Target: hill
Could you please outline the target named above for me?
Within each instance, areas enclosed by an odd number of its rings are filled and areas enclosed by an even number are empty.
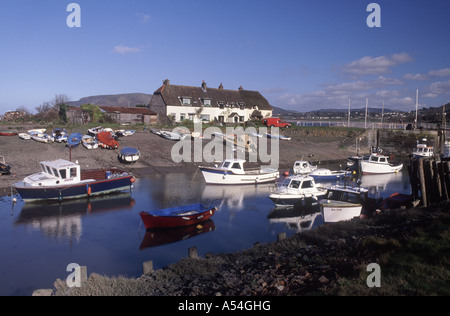
[[[136,93],[127,93],[129,94],[106,95],[91,96],[82,98],[78,101],[73,101],[69,102],[69,105],[74,106],[79,106],[90,103],[91,104],[101,106],[124,107],[134,107],[137,105],[148,105],[152,97],[152,94]]]

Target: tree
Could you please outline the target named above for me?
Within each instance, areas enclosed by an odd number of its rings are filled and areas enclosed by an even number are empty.
[[[100,122],[103,118],[103,114],[104,114],[101,109],[97,106],[92,104],[84,104],[79,107],[83,110],[89,112],[90,118],[91,118],[91,122],[96,123]]]

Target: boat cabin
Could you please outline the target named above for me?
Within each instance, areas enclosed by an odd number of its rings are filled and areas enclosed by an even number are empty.
[[[390,162],[390,158],[387,156],[379,154],[373,153],[375,154],[371,154],[368,160],[368,162],[376,163],[381,164],[389,164]]]
[[[430,157],[434,156],[434,148],[425,144],[418,144],[416,148],[413,151],[413,155],[419,157]]]
[[[218,168],[231,171],[236,174],[245,174],[244,166],[245,160],[237,159],[227,159],[222,162],[222,163]]]
[[[368,190],[361,188],[348,188],[341,186],[334,186],[329,189],[325,197],[326,200],[345,202],[355,204],[359,204],[363,205],[368,199]]]
[[[295,174],[304,174],[311,173],[312,171],[317,169],[317,166],[313,166],[307,161],[297,161],[294,163],[293,170]]]
[[[78,164],[62,159],[51,161],[44,161],[40,163],[41,170],[42,172],[35,174],[29,176],[24,179],[24,184],[31,186],[50,186],[61,185],[71,183],[79,183],[81,180],[81,174],[80,167]]]
[[[292,176],[294,177],[289,177],[284,180],[280,187],[285,187],[289,189],[300,190],[310,189],[314,189],[316,187],[314,179],[311,177]]]

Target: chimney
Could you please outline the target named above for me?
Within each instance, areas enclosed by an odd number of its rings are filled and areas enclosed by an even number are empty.
[[[207,86],[206,82],[205,82],[203,79],[202,84],[201,86],[203,91],[206,92]]]
[[[244,90],[242,86],[242,85],[239,87],[239,91],[243,91]]]
[[[165,79],[163,82],[164,85],[170,85],[170,80],[169,79]]]
[[[223,90],[223,85],[221,82],[218,88],[218,89]]]

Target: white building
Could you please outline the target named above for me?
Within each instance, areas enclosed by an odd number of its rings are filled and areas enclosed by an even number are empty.
[[[205,82],[199,87],[171,85],[169,80],[165,80],[160,88],[154,92],[152,99],[149,106],[150,110],[156,112],[160,120],[168,119],[177,122],[181,122],[184,120],[190,120],[194,122],[203,121],[211,122],[216,121],[227,123],[243,123],[253,119],[261,119],[265,117],[271,117],[273,110],[268,101],[257,91],[244,90],[241,86],[238,90],[229,90],[223,89],[222,83],[218,88],[208,88]]]

